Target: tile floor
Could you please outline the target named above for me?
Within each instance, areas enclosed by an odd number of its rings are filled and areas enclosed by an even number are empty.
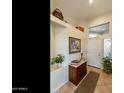
[[[100,73],[99,79],[98,80],[97,85],[95,89],[94,93],[112,93],[112,75],[111,74],[107,74],[105,73],[100,69],[95,68],[90,66],[87,67],[87,72],[92,71]],[[67,82],[66,84],[57,91],[55,92],[58,93],[74,93],[74,91],[77,87],[70,82]]]

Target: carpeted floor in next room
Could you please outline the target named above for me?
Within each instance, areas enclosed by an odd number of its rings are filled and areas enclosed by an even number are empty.
[[[100,73],[100,75],[95,89],[94,93],[112,93],[112,75],[111,74],[107,74],[105,73],[100,69],[99,69],[92,67],[88,66],[87,68],[88,74],[90,70],[91,71],[92,71]],[[58,93],[74,93],[74,91],[77,87],[70,82],[67,82],[66,84],[57,91],[55,92]]]

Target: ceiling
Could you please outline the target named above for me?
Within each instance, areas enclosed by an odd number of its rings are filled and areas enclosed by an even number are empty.
[[[89,0],[56,0],[56,4],[57,8],[58,8],[62,11],[63,15],[65,14],[70,16],[76,19],[87,19],[100,15],[107,13],[112,12],[112,0],[93,0],[93,3],[91,4],[90,5]]]
[[[89,33],[94,34],[102,34],[100,35],[105,34],[109,33],[109,23],[107,23],[102,25],[101,25],[89,28]]]

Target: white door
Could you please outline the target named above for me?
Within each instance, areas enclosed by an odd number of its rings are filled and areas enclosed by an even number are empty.
[[[87,50],[88,50],[87,56],[88,60],[88,65],[93,66],[99,68],[103,67],[102,66],[101,61],[102,63],[103,49],[103,40],[95,38],[91,39],[89,39],[88,42]]]

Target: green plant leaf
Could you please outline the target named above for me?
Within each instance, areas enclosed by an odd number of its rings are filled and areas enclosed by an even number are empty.
[[[58,54],[57,57],[53,58],[52,59],[52,63],[62,63],[64,60],[64,56],[63,56],[60,54]]]
[[[103,71],[107,73],[112,73],[112,58],[109,56],[107,56],[102,59],[103,60],[102,65],[103,63]]]

